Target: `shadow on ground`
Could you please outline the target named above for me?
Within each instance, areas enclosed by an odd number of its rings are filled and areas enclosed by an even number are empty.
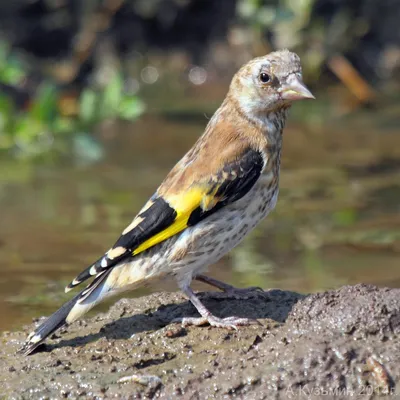
[[[109,339],[128,339],[138,333],[157,330],[169,325],[173,320],[185,317],[198,317],[198,313],[189,301],[176,304],[162,304],[153,312],[149,302],[149,308],[145,312],[126,317],[129,312],[128,308],[124,306],[120,309],[122,314],[120,318],[101,327],[99,332],[95,334],[91,333],[84,336],[79,335],[75,338],[61,341],[54,345],[44,344],[38,348],[37,352],[44,351],[51,351],[56,348],[69,347],[79,347],[98,340],[103,337]],[[230,298],[222,292],[207,292],[198,294],[204,305],[216,315],[223,318],[233,316],[248,318],[256,320],[263,319],[269,319],[278,322],[284,322],[293,306],[302,296],[297,293],[278,290],[270,290],[265,292],[253,291],[245,298],[240,299]],[[183,299],[179,294],[168,294],[167,297],[176,296],[175,302]],[[68,327],[61,332],[66,332]],[[60,337],[56,332],[55,337]]]

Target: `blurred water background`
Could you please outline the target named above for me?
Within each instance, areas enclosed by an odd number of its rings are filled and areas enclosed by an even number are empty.
[[[15,328],[35,317],[54,311],[67,297],[62,288],[80,271],[108,249],[179,158],[187,151],[203,130],[209,118],[224,98],[231,76],[243,62],[277,48],[288,47],[301,55],[306,82],[318,100],[294,105],[284,136],[280,197],[276,209],[246,241],[212,268],[210,275],[239,286],[253,285],[308,292],[361,282],[400,287],[400,29],[400,2],[395,0],[101,0],[17,0],[12,2],[0,1],[0,252],[2,272],[0,276],[0,330]],[[137,290],[132,296],[144,295],[148,290]]]

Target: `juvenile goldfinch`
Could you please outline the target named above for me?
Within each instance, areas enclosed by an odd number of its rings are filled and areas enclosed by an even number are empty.
[[[299,56],[283,49],[252,60],[241,68],[233,78],[227,96],[208,124],[203,134],[188,153],[180,160],[109,251],[81,273],[66,287],[68,291],[90,278],[95,278],[86,288],[65,304],[30,334],[21,352],[28,355],[54,331],[65,324],[73,322],[103,300],[118,293],[136,288],[154,281],[172,277],[200,314],[201,318],[182,318],[182,323],[200,325],[206,323],[218,327],[234,328],[253,322],[249,319],[233,317],[217,318],[203,305],[190,286],[192,280],[197,279],[227,291],[235,291],[234,287],[207,277],[202,274],[210,264],[214,263],[239,243],[274,207],[277,201],[282,139],[282,132],[291,102],[295,100],[315,98],[303,83]]]

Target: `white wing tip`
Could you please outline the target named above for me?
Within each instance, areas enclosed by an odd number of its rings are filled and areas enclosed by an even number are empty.
[[[65,293],[67,293],[73,289],[75,289],[73,288],[81,283],[82,282],[76,279],[74,279],[69,285],[65,287]]]

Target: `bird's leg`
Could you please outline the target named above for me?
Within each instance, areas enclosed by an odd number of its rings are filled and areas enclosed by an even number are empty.
[[[192,325],[200,326],[208,323],[212,326],[233,329],[237,330],[238,326],[250,325],[251,324],[259,323],[258,321],[246,318],[235,317],[221,318],[215,316],[204,306],[200,300],[189,286],[181,287],[181,289],[191,302],[197,310],[200,313],[201,317],[188,317],[176,320],[176,322],[181,322],[183,326]]]
[[[213,278],[209,277],[205,275],[198,275],[194,278],[201,282],[208,284],[221,290],[227,294],[237,299],[242,298],[246,298],[252,292],[257,291],[264,292],[262,288],[258,287],[238,288]]]

